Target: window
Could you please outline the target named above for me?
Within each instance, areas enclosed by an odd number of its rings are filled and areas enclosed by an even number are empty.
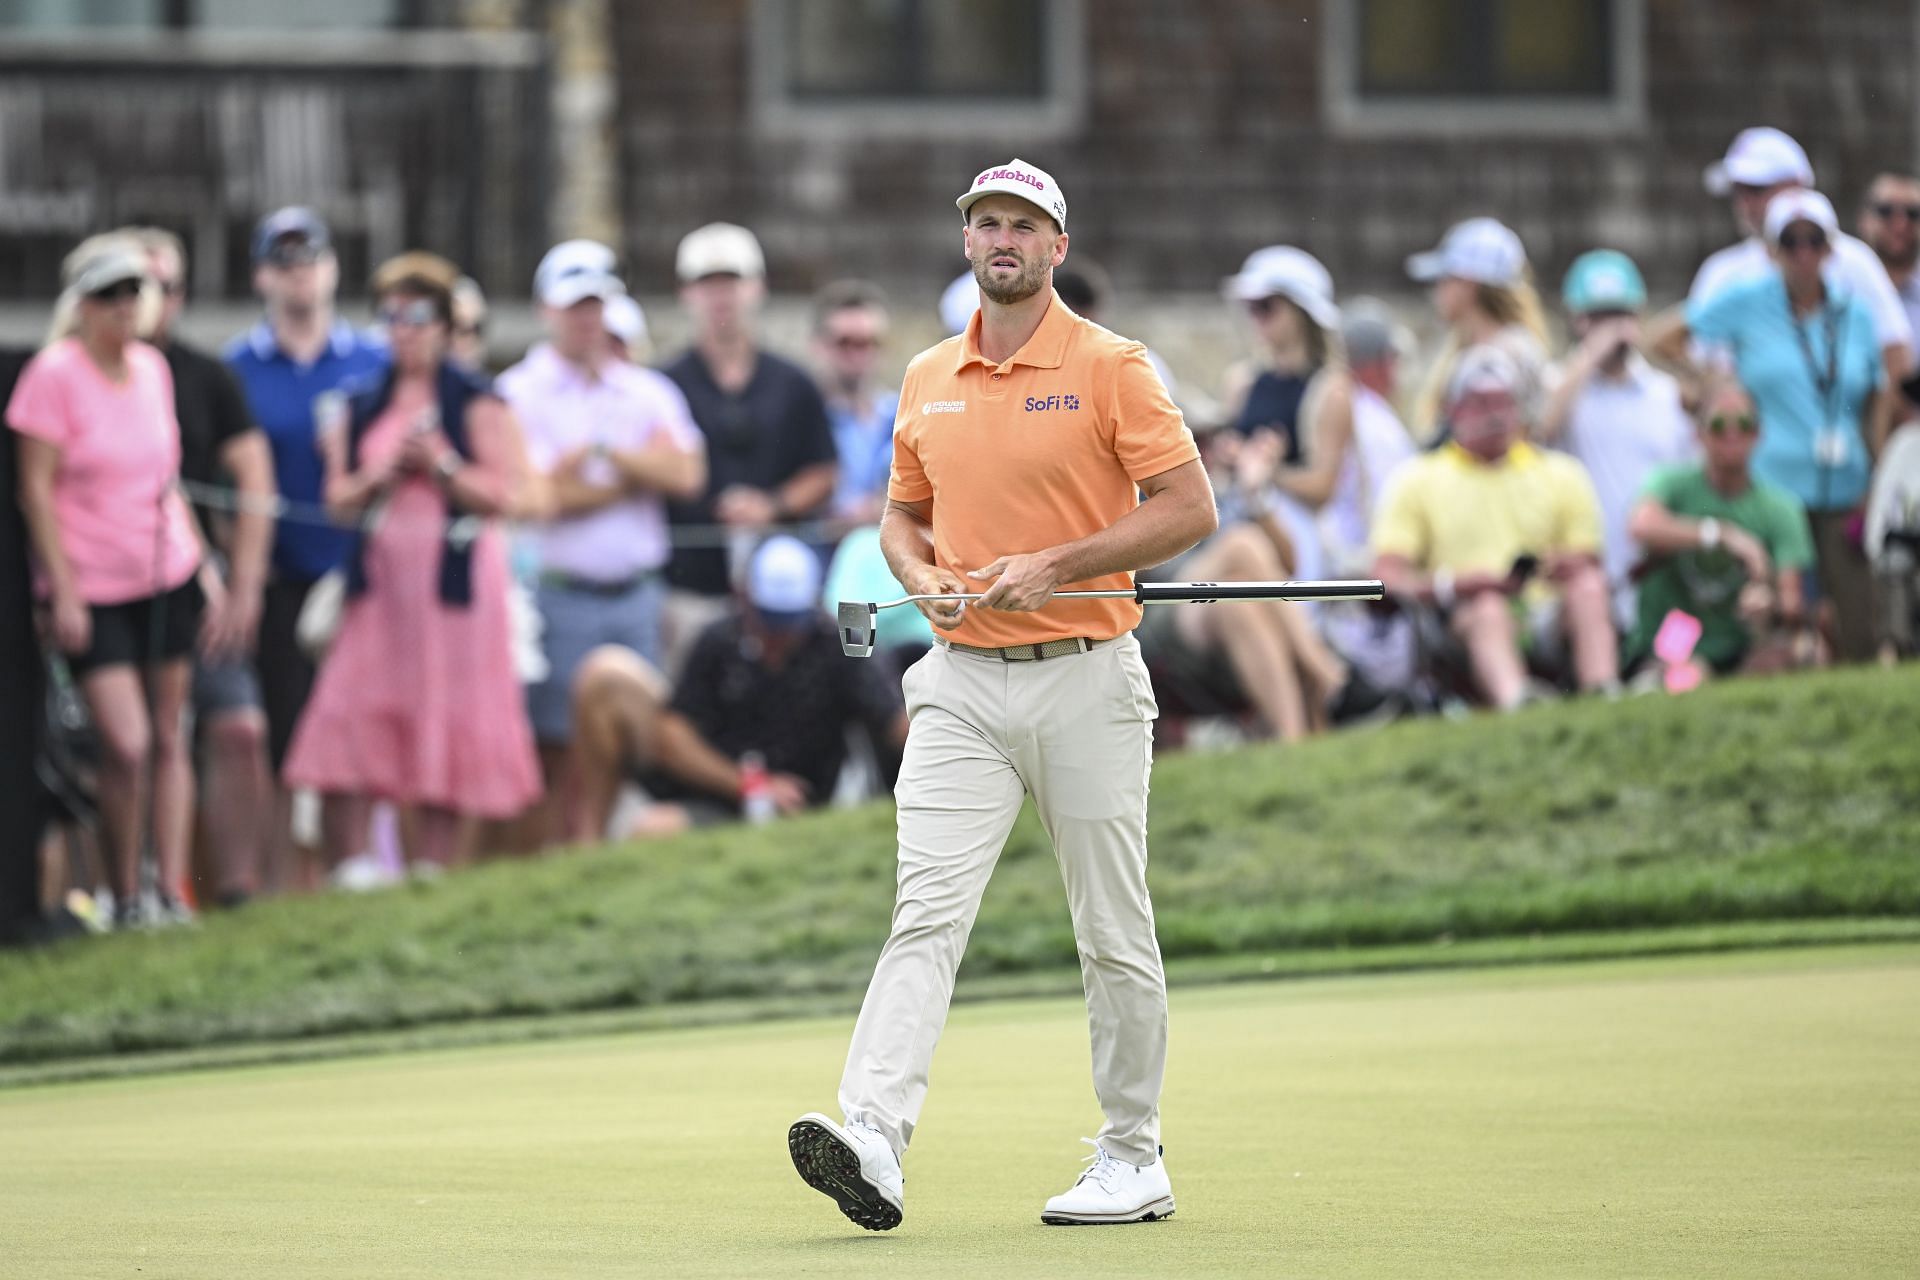
[[[1324,6],[1323,93],[1331,124],[1344,131],[1377,133],[1514,132],[1605,132],[1636,128],[1643,119],[1643,1],[1637,0],[1329,0]]]
[[[976,129],[999,118],[1040,131],[1072,128],[1078,118],[1084,39],[1082,0],[755,0],[753,44],[756,120],[763,131],[791,133],[826,128],[862,133],[941,131],[941,127]]]

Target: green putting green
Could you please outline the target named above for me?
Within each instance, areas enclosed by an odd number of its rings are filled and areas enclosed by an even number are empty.
[[[783,1145],[787,1122],[808,1108],[831,1111],[849,1020],[807,1020],[0,1092],[0,1192],[9,1275],[169,1277],[933,1275],[1846,1276],[1913,1274],[1920,1237],[1920,946],[1884,946],[1178,989],[1163,1125],[1179,1212],[1165,1224],[1050,1230],[1036,1221],[1043,1198],[1068,1184],[1098,1119],[1088,1083],[1084,1011],[1072,1000],[959,1007],[938,1056],[924,1126],[907,1161],[907,1221],[887,1236],[859,1232],[794,1177]]]

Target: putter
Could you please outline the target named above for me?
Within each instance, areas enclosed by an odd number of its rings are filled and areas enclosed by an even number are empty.
[[[1380,580],[1337,580],[1325,581],[1229,582],[1141,582],[1131,589],[1069,591],[1056,593],[1051,599],[1131,599],[1140,604],[1213,603],[1217,601],[1271,599],[1301,601],[1376,601],[1384,598],[1384,586]],[[845,656],[866,658],[873,654],[878,611],[926,601],[970,601],[980,599],[982,593],[915,595],[879,602],[839,602],[836,618]]]

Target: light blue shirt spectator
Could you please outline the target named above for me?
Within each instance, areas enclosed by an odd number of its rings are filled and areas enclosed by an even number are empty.
[[[867,499],[885,498],[893,453],[893,433],[898,405],[898,390],[874,391],[863,411],[853,409],[829,398],[827,408],[838,457],[839,469],[833,509],[841,515],[857,514]]]
[[[1794,493],[1811,512],[1841,510],[1857,504],[1866,495],[1871,467],[1862,423],[1871,398],[1884,374],[1873,316],[1856,298],[1831,287],[1822,310],[1803,319],[1795,318],[1783,280],[1776,270],[1763,278],[1725,288],[1705,299],[1687,304],[1687,322],[1694,336],[1732,349],[1738,376],[1756,402],[1763,427],[1751,466],[1756,479]]]

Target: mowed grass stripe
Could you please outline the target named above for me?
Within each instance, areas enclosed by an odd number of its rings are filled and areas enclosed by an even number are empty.
[[[1175,961],[1679,927],[1920,915],[1920,772],[1913,769],[1920,677],[1912,668],[1725,683],[1687,697],[1570,704],[1457,723],[1421,722],[1307,743],[1210,755],[1170,755],[1155,768],[1150,876],[1165,952]],[[265,903],[188,932],[100,939],[0,961],[0,1064],[328,1036],[592,1010],[857,998],[885,932],[894,882],[893,813],[880,804],[766,827],[708,830],[663,843],[491,866],[404,892]],[[1030,813],[1018,824],[986,897],[961,982],[1058,973],[1074,964],[1073,938],[1053,857]]]
[[[957,1009],[907,1169],[908,1221],[891,1236],[860,1233],[794,1177],[784,1154],[784,1127],[800,1110],[831,1105],[848,1031],[847,1019],[799,1021],[25,1090],[0,1095],[0,1203],[7,1205],[9,1258],[35,1276],[602,1276],[898,1275],[1861,1276],[1909,1274],[1920,1240],[1912,1205],[1920,1202],[1920,947],[1901,945],[1188,989],[1177,993],[1164,1131],[1180,1211],[1172,1222],[1132,1229],[1059,1231],[1037,1225],[1039,1203],[1073,1177],[1080,1134],[1095,1132],[1082,1007],[1059,999]]]

